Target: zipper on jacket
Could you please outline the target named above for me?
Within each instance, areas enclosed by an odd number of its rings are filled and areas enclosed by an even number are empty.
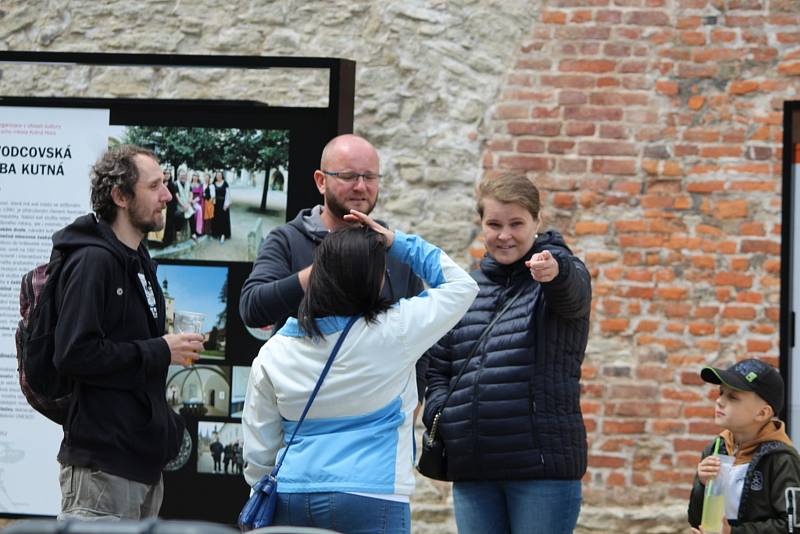
[[[528,412],[528,417],[531,422],[531,439],[533,443],[533,446],[539,449],[539,459],[544,466],[544,454],[540,443],[538,443],[538,436],[536,433],[536,417],[533,416],[536,412],[536,399],[533,398],[533,384],[528,381],[528,396],[530,408],[530,412]]]

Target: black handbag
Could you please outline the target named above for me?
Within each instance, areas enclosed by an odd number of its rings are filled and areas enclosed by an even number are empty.
[[[269,526],[273,524],[277,500],[278,472],[294,439],[308,412],[332,364],[334,359],[350,329],[359,317],[355,316],[350,319],[339,337],[313,390],[292,435],[287,444],[280,459],[273,468],[272,472],[267,474],[254,485],[252,493],[239,515],[238,524],[242,532]]]
[[[488,333],[500,317],[505,313],[524,290],[524,286],[512,296],[502,309],[497,313],[482,332],[450,386],[443,402],[433,419],[430,430],[423,433],[421,454],[416,468],[423,475],[434,480],[448,481],[452,479],[447,476],[447,457],[444,442],[437,432],[440,419],[448,401],[471,359],[485,339]]]

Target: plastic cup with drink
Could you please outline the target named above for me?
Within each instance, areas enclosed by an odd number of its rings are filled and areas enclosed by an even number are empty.
[[[706,483],[702,513],[701,526],[706,533],[720,533],[722,529],[722,524],[725,511],[725,491],[728,484],[728,480],[734,460],[733,456],[718,454],[720,440],[719,436],[715,443],[713,454],[719,458],[720,462],[720,470],[716,477]]]
[[[202,333],[203,323],[205,318],[205,314],[197,312],[183,311],[176,311],[174,315],[174,331],[177,333]],[[184,363],[189,364],[194,363],[189,359]]]

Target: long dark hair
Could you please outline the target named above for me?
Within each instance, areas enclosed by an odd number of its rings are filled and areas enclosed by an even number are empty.
[[[327,316],[345,316],[362,315],[368,323],[374,322],[378,315],[390,307],[390,302],[380,296],[386,269],[386,245],[384,236],[370,229],[361,227],[348,227],[328,234],[316,249],[308,286],[298,309],[298,323],[309,337],[324,337],[315,320]]]

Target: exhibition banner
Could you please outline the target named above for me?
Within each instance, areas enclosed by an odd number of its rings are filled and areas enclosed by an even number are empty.
[[[0,274],[0,513],[39,515],[55,515],[59,512],[60,494],[56,456],[62,436],[62,428],[36,412],[28,405],[19,388],[14,335],[19,319],[19,292],[22,275],[50,258],[52,233],[89,211],[90,168],[108,145],[109,109],[11,107],[0,107]]]

